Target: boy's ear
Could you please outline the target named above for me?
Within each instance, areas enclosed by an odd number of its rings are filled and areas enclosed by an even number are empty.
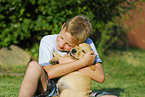
[[[65,23],[64,23],[61,28],[62,30],[64,27]]]

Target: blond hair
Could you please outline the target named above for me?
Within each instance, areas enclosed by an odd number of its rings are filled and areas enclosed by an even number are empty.
[[[89,37],[92,32],[92,30],[93,30],[90,22],[88,17],[80,16],[76,16],[70,19],[70,20],[66,22],[63,28],[65,28],[65,31],[71,34],[74,38],[74,40],[72,40],[76,43],[80,43],[83,42]]]

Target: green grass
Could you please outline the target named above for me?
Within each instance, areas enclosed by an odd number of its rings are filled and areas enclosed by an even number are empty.
[[[27,66],[13,66],[15,65],[9,66],[4,66],[0,65],[0,97],[18,97],[18,95],[20,87],[24,74],[25,71]]]
[[[135,49],[130,49],[129,51],[123,50],[109,50],[106,55],[102,58],[103,62],[103,65],[102,63],[105,73],[106,77],[105,82],[101,84],[94,81],[91,82],[93,82],[92,89],[94,90],[101,91],[105,91],[111,93],[120,97],[145,97],[145,92],[144,94],[145,86],[145,50]],[[11,76],[7,73],[24,73],[26,69],[26,66],[0,66],[0,72],[6,72],[6,74],[2,75],[0,75],[0,97],[17,97],[18,95],[20,86],[24,75],[21,75]]]
[[[0,79],[0,97],[18,97],[18,95],[20,87],[23,77],[23,76],[18,77],[14,76],[10,76],[6,75],[8,76],[1,76]]]
[[[103,57],[103,67],[105,72],[106,78],[105,82],[102,84],[97,83],[93,81],[93,85],[92,89],[94,89],[100,91],[106,91],[116,95],[120,97],[145,97],[145,92],[144,94],[145,86],[145,50],[136,49],[132,49],[128,51],[118,50],[112,50],[108,52],[106,56]]]

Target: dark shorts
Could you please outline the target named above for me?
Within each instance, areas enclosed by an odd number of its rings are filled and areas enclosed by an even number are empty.
[[[35,95],[33,96],[36,97],[49,97],[56,96],[57,92],[56,86],[56,82],[54,80],[50,80],[48,76],[46,70],[45,72],[45,68],[44,70],[47,78],[47,87],[46,91],[42,92],[36,91]]]

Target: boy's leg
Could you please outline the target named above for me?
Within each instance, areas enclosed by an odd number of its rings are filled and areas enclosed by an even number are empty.
[[[33,61],[31,62],[30,62],[25,74],[24,78],[22,82],[19,94],[19,97],[33,97],[38,87],[38,90],[43,91],[45,91],[47,87],[47,79],[45,73],[43,69],[37,62]],[[39,82],[39,86],[38,84]]]

